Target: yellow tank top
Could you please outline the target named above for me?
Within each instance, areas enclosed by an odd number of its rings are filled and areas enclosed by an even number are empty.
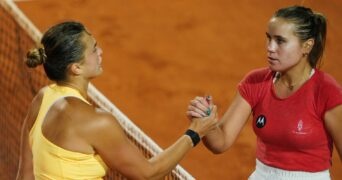
[[[102,179],[105,175],[107,168],[105,164],[99,156],[95,154],[87,154],[66,150],[54,144],[44,137],[42,133],[41,126],[48,111],[55,102],[61,98],[70,96],[78,98],[89,104],[80,94],[77,90],[68,87],[60,86],[54,84],[49,86],[45,89],[41,106],[36,120],[30,132],[29,139],[33,154],[34,174],[36,180],[62,180],[66,179],[81,180],[95,180]]]

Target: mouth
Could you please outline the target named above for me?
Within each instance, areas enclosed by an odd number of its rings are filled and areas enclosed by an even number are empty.
[[[268,63],[271,65],[273,65],[277,64],[278,59],[268,56],[267,59],[268,59]]]
[[[273,64],[277,61],[279,60],[277,59],[269,56],[267,57],[268,63]]]
[[[274,61],[278,60],[278,59],[268,56],[268,60],[270,61]]]

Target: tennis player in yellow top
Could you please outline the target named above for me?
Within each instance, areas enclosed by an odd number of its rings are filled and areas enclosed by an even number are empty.
[[[94,38],[81,23],[69,21],[58,24],[50,28],[44,35],[41,41],[42,47],[36,48],[28,52],[26,64],[31,68],[43,64],[47,77],[56,83],[43,87],[34,98],[24,122],[21,139],[21,152],[17,179],[59,179],[102,179],[105,175],[108,168],[119,172],[129,179],[161,179],[172,170],[188,151],[198,143],[200,139],[216,126],[217,122],[216,106],[211,106],[211,115],[193,121],[184,135],[164,151],[151,159],[146,159],[133,144],[129,142],[122,128],[115,118],[109,113],[96,110],[87,100],[87,89],[90,80],[102,73],[101,60],[102,51]]]

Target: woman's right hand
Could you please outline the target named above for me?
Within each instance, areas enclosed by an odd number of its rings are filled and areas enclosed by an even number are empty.
[[[208,115],[207,115],[203,117],[193,117],[191,120],[191,124],[189,128],[198,133],[201,138],[207,134],[212,130],[217,127],[218,120],[217,113],[217,109],[216,105],[211,105],[210,111],[211,110],[209,117]]]

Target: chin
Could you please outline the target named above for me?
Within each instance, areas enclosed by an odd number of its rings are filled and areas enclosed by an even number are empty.
[[[272,65],[269,65],[269,69],[276,72],[280,71],[280,68],[278,68]]]
[[[103,71],[102,69],[100,70],[99,70],[95,73],[89,77],[89,79],[93,79],[101,75]]]
[[[102,70],[98,72],[95,76],[95,77],[99,76],[104,72]]]

